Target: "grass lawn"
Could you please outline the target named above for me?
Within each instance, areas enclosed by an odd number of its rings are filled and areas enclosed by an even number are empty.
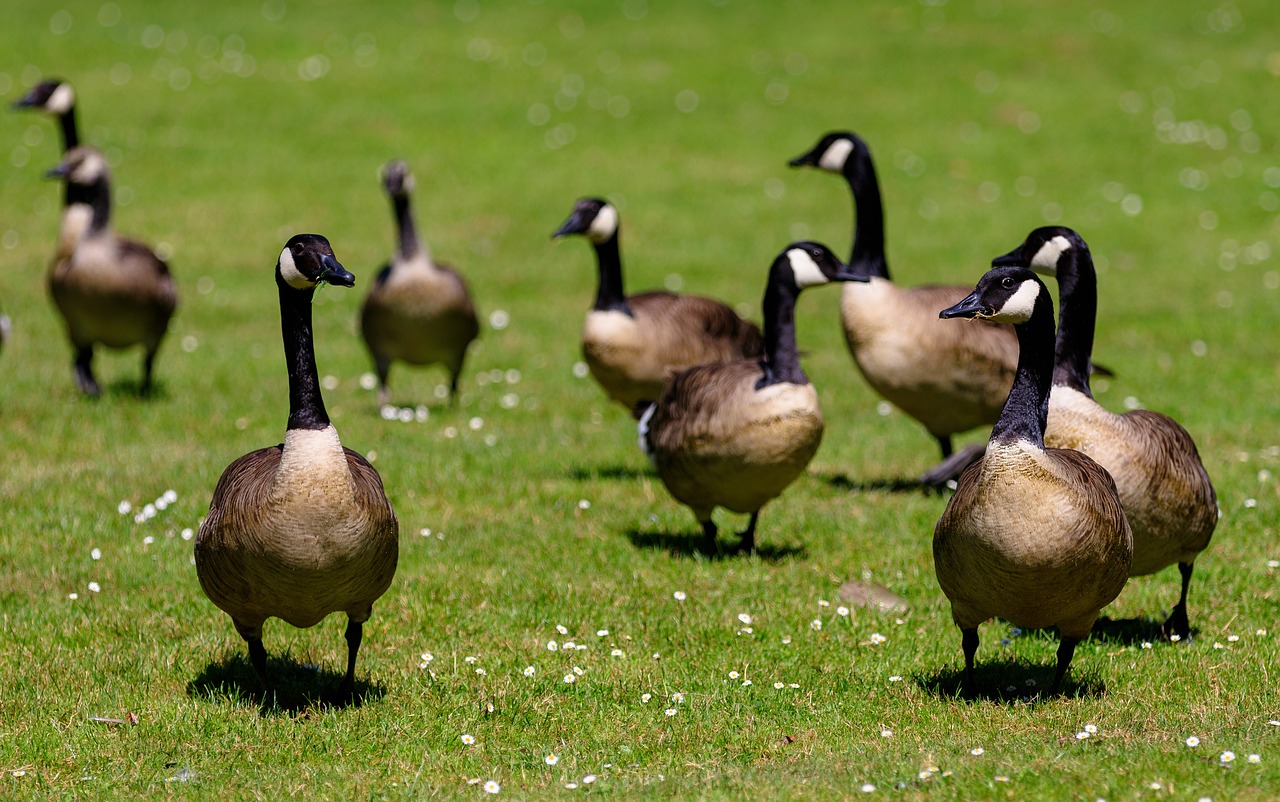
[[[0,798],[489,798],[549,798],[1248,799],[1280,799],[1280,373],[1275,332],[1280,313],[1279,7],[1271,0],[1218,3],[844,2],[462,0],[422,3],[253,0],[187,6],[140,0],[10,4],[0,38],[0,97],[8,104],[44,75],[68,77],[78,92],[81,136],[104,149],[115,173],[115,227],[166,252],[182,293],[150,399],[138,398],[139,353],[103,353],[95,360],[103,398],[81,399],[43,279],[57,231],[61,190],[41,177],[61,156],[56,125],[32,113],[0,113],[0,310],[13,320],[0,372]],[[787,241],[812,237],[848,254],[852,210],[842,181],[785,165],[830,129],[854,129],[872,144],[885,197],[890,268],[900,283],[971,283],[1038,224],[1070,224],[1089,241],[1100,269],[1097,357],[1118,375],[1094,389],[1109,409],[1142,406],[1172,414],[1194,435],[1217,489],[1223,517],[1191,585],[1192,643],[1161,643],[1154,634],[1178,594],[1176,569],[1132,581],[1078,651],[1062,697],[1040,696],[1052,677],[1056,635],[983,625],[976,697],[957,697],[961,640],[933,574],[930,538],[947,499],[893,487],[936,461],[933,438],[867,389],[843,346],[836,288],[808,291],[799,302],[799,340],[827,417],[826,438],[808,473],[760,515],[758,557],[701,558],[694,518],[670,498],[638,449],[629,416],[577,373],[580,322],[594,294],[594,257],[583,241],[549,241],[579,195],[606,195],[619,205],[629,290],[666,286],[724,298],[757,319],[767,265]],[[239,454],[282,440],[288,404],[272,266],[286,238],[303,230],[325,234],[358,286],[319,292],[314,319],[326,403],[345,444],[374,459],[401,521],[400,571],[365,628],[354,706],[330,703],[346,661],[340,614],[305,632],[272,620],[264,634],[282,705],[263,711],[242,640],[197,585],[190,544],[222,469]],[[485,321],[454,409],[437,398],[443,370],[392,370],[393,403],[429,409],[423,422],[383,419],[354,320],[365,287],[392,250],[392,220],[377,170],[398,156],[416,171],[415,216],[435,255],[468,276]],[[885,585],[909,605],[889,614],[844,602],[838,589],[849,580]]]

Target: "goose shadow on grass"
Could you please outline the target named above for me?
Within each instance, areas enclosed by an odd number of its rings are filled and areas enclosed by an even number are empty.
[[[631,481],[645,479],[658,479],[656,471],[648,467],[639,467],[628,465],[610,465],[593,467],[583,466],[574,467],[570,472],[570,478],[576,481],[612,480],[619,481]]]
[[[726,536],[733,537],[729,532],[722,532],[718,543],[719,549],[714,555],[702,551],[702,532],[687,531],[683,532],[643,531],[632,529],[624,533],[636,548],[664,551],[676,557],[700,558],[713,560],[745,558],[746,554],[736,549],[736,543],[729,542]],[[792,558],[805,556],[807,552],[803,545],[779,544],[766,541],[762,543],[758,531],[755,555],[764,562],[779,562]]]
[[[917,674],[915,679],[918,686],[935,697],[965,702],[984,701],[1008,705],[1059,698],[1096,698],[1105,694],[1106,686],[1092,671],[1073,665],[1068,671],[1057,694],[1050,692],[1056,667],[1052,651],[1046,664],[1040,665],[1017,659],[1001,658],[983,661],[980,654],[975,664],[972,687],[966,687],[963,667],[947,667],[930,674]]]
[[[1104,616],[1098,618],[1087,639],[1103,643],[1131,646],[1147,643],[1168,642],[1169,638],[1163,627],[1163,621],[1141,618],[1113,619]],[[1192,628],[1192,641],[1198,631]]]
[[[887,478],[856,480],[843,473],[818,475],[819,479],[834,489],[855,492],[922,493],[928,495],[937,495],[951,492],[948,488],[925,484],[916,479],[893,479]]]
[[[87,395],[76,389],[76,394],[83,400],[93,403],[106,399],[121,399],[139,401],[144,403],[168,400],[170,396],[163,381],[153,379],[152,387],[148,393],[143,393],[140,379],[124,378],[120,378],[107,382],[98,382],[101,391],[99,395]]]
[[[262,717],[300,714],[312,710],[326,708],[336,710],[361,707],[367,703],[381,700],[386,694],[386,687],[356,678],[351,694],[340,694],[338,689],[344,674],[328,668],[301,664],[288,655],[268,657],[267,673],[273,686],[274,704],[264,696],[261,684],[245,653],[241,652],[209,664],[195,678],[188,682],[186,690],[189,697],[213,702],[226,701],[234,703],[251,702],[259,706]]]

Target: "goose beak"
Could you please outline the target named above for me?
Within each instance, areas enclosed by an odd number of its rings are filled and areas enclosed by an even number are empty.
[[[992,267],[1024,267],[1028,266],[1026,261],[1021,257],[1021,248],[1018,248],[1006,254],[996,257],[992,261]]]
[[[842,282],[855,282],[868,283],[870,280],[870,274],[858,271],[850,265],[841,262],[832,280]]]
[[[991,315],[993,311],[979,301],[977,289],[975,291],[958,303],[941,311],[938,316],[942,319],[961,318],[971,318]]]
[[[70,171],[67,162],[63,162],[49,169],[44,174],[45,178],[52,179],[61,179],[66,178]]]
[[[818,156],[813,150],[802,155],[796,157],[789,160],[788,165],[791,167],[817,166],[818,162]]]
[[[590,226],[590,220],[584,219],[586,215],[575,211],[552,235],[552,239],[556,239],[568,235],[585,233]]]
[[[331,255],[324,255],[321,261],[324,268],[319,278],[320,282],[336,286],[349,287],[354,286],[355,276],[348,271]]]

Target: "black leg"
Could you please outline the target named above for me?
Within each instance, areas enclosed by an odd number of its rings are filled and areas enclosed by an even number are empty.
[[[1080,639],[1062,638],[1057,654],[1057,666],[1051,692],[1057,694],[1071,662],[1075,649]]]
[[[940,447],[942,459],[946,459],[952,455],[953,451],[953,447],[950,435],[944,435],[938,436],[936,438]]]
[[[250,661],[263,687],[265,701],[269,703],[273,695],[267,679],[267,653],[260,638],[246,638]]]
[[[979,443],[970,445],[945,458],[937,465],[924,474],[920,479],[920,484],[930,488],[939,489],[945,486],[948,481],[956,479],[973,463],[982,459],[985,453],[986,443]]]
[[[390,364],[390,360],[375,360],[375,370],[378,380],[378,400],[380,407],[389,403],[390,395],[388,380]]]
[[[74,372],[78,387],[85,395],[96,396],[100,395],[101,390],[93,375],[91,365],[93,350],[92,344],[76,348],[74,363]]]
[[[710,555],[714,555],[718,552],[717,541],[717,527],[709,517],[707,520],[700,522],[703,529],[702,551],[706,554]]]
[[[147,352],[144,356],[142,381],[140,389],[140,394],[144,396],[150,395],[152,388],[152,381],[154,361],[156,356],[156,351],[152,350]]]
[[[737,547],[738,551],[750,554],[755,553],[755,532],[759,514],[758,510],[752,513],[747,528],[740,535],[740,541]]]
[[[457,369],[451,372],[449,398],[449,403],[451,407],[457,407],[458,387],[461,370],[461,365]]]
[[[1193,563],[1178,563],[1182,581],[1180,599],[1161,629],[1163,636],[1167,638],[1175,634],[1182,639],[1190,639],[1191,633],[1187,611],[1187,602],[1189,587],[1193,570]]]
[[[348,645],[348,657],[347,670],[340,686],[340,693],[349,694],[353,691],[355,668],[359,649],[362,639],[362,632],[363,626],[361,622],[349,620],[345,633],[345,637]]]
[[[965,660],[965,686],[967,692],[972,693],[974,686],[973,677],[976,652],[979,642],[978,633],[976,627],[972,629],[962,630],[962,648]]]

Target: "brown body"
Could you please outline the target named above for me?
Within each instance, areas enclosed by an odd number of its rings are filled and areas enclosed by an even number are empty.
[[[868,283],[848,283],[843,286],[841,308],[843,328],[849,349],[865,379],[877,393],[915,419],[940,440],[996,420],[1007,397],[1017,365],[1018,345],[1012,326],[980,320],[958,323],[939,320],[937,312],[967,296],[969,288],[945,285],[900,286],[885,278],[872,277]]]
[[[937,578],[952,607],[953,620],[964,631],[996,616],[1027,628],[1058,627],[1063,640],[1079,640],[1088,634],[1101,609],[1117,597],[1129,576],[1133,539],[1111,477],[1097,463],[1075,451],[1037,447],[1023,441],[1005,445],[989,444],[983,461],[968,468],[935,529],[933,548]]]
[[[586,317],[582,337],[583,356],[591,374],[610,398],[632,410],[659,397],[664,387],[675,373],[696,365],[760,356],[764,353],[762,335],[755,325],[743,320],[726,305],[708,298],[660,292],[649,292],[627,297],[626,301],[632,312],[591,310]]]
[[[649,422],[649,444],[657,471],[673,497],[690,507],[699,521],[707,521],[717,506],[739,513],[754,513],[777,496],[803,473],[820,445],[825,423],[813,385],[781,383],[755,389],[763,374],[758,361],[743,361],[696,367],[679,374],[663,393]]]
[[[1131,576],[1151,574],[1175,563],[1192,563],[1207,546],[1218,521],[1216,495],[1190,435],[1172,419],[1156,412],[1137,410],[1122,414],[1111,413],[1084,394],[1064,386],[1055,386],[1051,395],[1045,441],[1052,446],[1081,450],[1107,469],[1115,481],[1129,523],[1133,531],[1134,549]]]
[[[398,525],[377,473],[361,455],[342,447],[332,426],[326,429],[289,431],[284,445],[256,450],[232,462],[223,473],[195,542],[197,576],[208,598],[232,618],[241,637],[260,639],[263,621],[274,616],[302,629],[314,625],[332,612],[345,612],[351,621],[362,622],[369,618],[373,602],[386,592],[395,573],[398,553]]]

